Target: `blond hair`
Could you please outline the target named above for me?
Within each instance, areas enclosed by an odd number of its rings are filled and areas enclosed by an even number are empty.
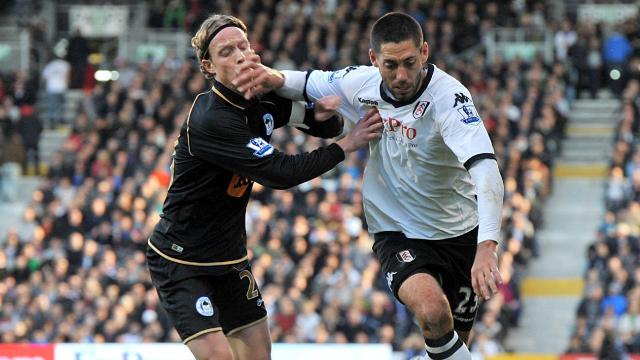
[[[208,72],[202,64],[202,60],[210,58],[210,54],[208,54],[208,48],[213,37],[221,28],[232,26],[241,29],[246,35],[247,29],[244,23],[239,19],[230,15],[214,14],[208,17],[202,24],[200,28],[192,38],[191,41],[191,45],[194,49],[200,70],[208,80],[212,80],[215,74]]]

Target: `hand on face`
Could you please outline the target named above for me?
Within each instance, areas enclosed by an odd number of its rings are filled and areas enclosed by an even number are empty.
[[[274,90],[282,86],[284,79],[281,73],[260,63],[260,58],[256,53],[246,57],[245,61],[236,66],[236,73],[232,83],[236,88],[247,100],[254,96],[266,93]]]

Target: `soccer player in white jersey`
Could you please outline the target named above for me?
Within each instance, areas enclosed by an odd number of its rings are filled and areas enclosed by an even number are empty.
[[[377,108],[384,122],[384,133],[381,139],[370,143],[370,156],[364,176],[363,195],[367,222],[375,240],[373,249],[381,264],[389,286],[395,295],[415,316],[423,331],[428,354],[431,359],[471,359],[466,344],[478,307],[477,296],[486,299],[497,293],[501,278],[497,264],[497,246],[500,232],[503,185],[491,142],[466,87],[445,72],[428,63],[429,48],[423,37],[420,25],[408,15],[395,12],[382,16],[372,27],[370,57],[373,66],[351,66],[335,72],[311,71],[306,72],[287,71],[279,72],[259,64],[257,56],[237,68],[238,74],[234,82],[246,97],[272,89],[287,97],[314,100],[332,94],[342,96],[342,103],[338,111],[349,120],[358,121],[371,106]]]

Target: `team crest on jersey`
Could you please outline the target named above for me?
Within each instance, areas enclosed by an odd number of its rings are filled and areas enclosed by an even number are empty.
[[[273,146],[263,139],[258,137],[259,138],[252,138],[246,146],[254,151],[253,155],[261,158],[272,154],[274,150]]]
[[[424,101],[419,101],[414,108],[413,115],[414,118],[417,119],[421,118],[425,113],[427,109],[430,104],[430,102]]]
[[[409,263],[415,260],[416,258],[414,251],[410,249],[407,249],[396,253],[396,257],[399,262],[402,262]]]
[[[210,299],[206,296],[202,296],[197,299],[196,304],[195,306],[198,313],[203,316],[207,316],[208,317],[213,316],[214,312],[214,310]]]
[[[471,125],[478,125],[480,122],[480,118],[476,110],[474,105],[463,105],[457,109],[461,117],[460,119],[464,124]]]
[[[274,120],[272,114],[268,113],[264,115],[263,116],[263,120],[265,125],[266,133],[267,135],[271,135],[273,131],[274,127]]]
[[[357,69],[357,66],[350,66],[343,69],[332,72],[329,76],[328,82],[331,83],[336,80],[342,78],[348,74],[350,72],[355,69]]]

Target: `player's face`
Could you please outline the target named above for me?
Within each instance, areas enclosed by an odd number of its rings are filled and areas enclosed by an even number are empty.
[[[417,91],[421,84],[424,74],[423,68],[428,58],[428,46],[425,41],[420,47],[416,47],[415,43],[410,39],[398,43],[390,42],[381,44],[378,54],[371,48],[369,53],[372,64],[379,68],[384,84],[396,99],[401,101],[410,99]]]
[[[209,58],[201,61],[207,71],[215,74],[215,79],[227,87],[235,91],[236,89],[230,81],[236,77],[236,66],[244,62],[247,56],[253,53],[248,40],[244,32],[240,29],[236,27],[229,27],[220,31],[213,39],[209,45]]]

